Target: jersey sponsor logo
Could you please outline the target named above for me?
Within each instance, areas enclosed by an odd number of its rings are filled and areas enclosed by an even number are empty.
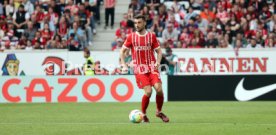
[[[276,83],[274,84],[269,85],[258,88],[252,90],[248,90],[244,88],[244,77],[239,83],[236,88],[235,91],[235,95],[236,99],[238,99],[240,101],[248,101],[256,98],[261,96],[274,90],[276,90]]]
[[[139,51],[147,50],[151,50],[151,46],[136,46],[135,45],[134,50]]]

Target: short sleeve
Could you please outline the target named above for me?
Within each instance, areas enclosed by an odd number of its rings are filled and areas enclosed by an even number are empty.
[[[14,19],[16,19],[16,12],[15,12],[12,17]]]
[[[152,34],[152,45],[154,50],[159,48],[160,46],[160,45],[157,39],[155,34]]]
[[[125,47],[129,49],[132,47],[132,35],[134,34],[129,34],[123,45],[123,47]]]
[[[174,62],[178,62],[178,57],[176,56],[175,55],[172,61]]]
[[[30,16],[28,12],[26,12],[25,17],[26,20],[29,20],[30,18]]]

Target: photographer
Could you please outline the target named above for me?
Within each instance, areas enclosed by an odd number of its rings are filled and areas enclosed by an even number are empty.
[[[161,71],[165,71],[169,74],[167,75],[174,75],[176,71],[178,61],[178,57],[176,55],[172,54],[172,49],[168,47],[167,49],[166,47],[166,53],[167,54],[163,55],[161,62],[161,65],[164,64],[168,66],[168,70],[170,71],[166,71],[166,68],[162,67],[161,70]]]

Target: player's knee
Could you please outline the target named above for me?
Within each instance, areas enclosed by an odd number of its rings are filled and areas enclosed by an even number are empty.
[[[146,94],[144,95],[148,95],[146,96],[151,97],[152,93],[153,92],[149,91],[144,93]]]
[[[162,86],[160,84],[156,84],[155,87],[156,93],[159,95],[163,94]]]
[[[156,90],[157,95],[162,95],[163,93],[163,91],[161,87],[157,89]]]
[[[152,92],[152,91],[151,87],[146,87],[145,90],[145,96],[146,94],[149,98],[151,96]]]

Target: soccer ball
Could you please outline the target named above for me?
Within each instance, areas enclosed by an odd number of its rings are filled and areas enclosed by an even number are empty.
[[[137,110],[132,110],[129,115],[129,120],[133,123],[140,123],[143,119],[143,115],[141,111],[136,109]]]

